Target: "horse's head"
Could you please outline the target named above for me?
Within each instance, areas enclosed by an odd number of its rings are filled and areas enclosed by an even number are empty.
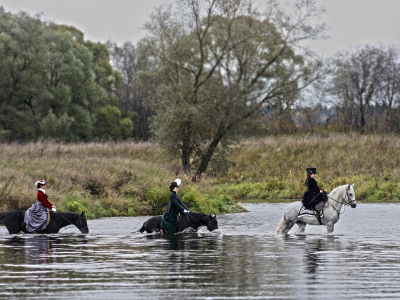
[[[355,196],[354,188],[354,184],[351,185],[349,184],[346,189],[346,194],[344,199],[345,203],[346,204],[350,205],[353,209],[354,208],[357,206]]]
[[[76,225],[81,232],[84,233],[89,233],[89,229],[88,228],[86,216],[84,211],[82,211],[82,212],[79,216],[79,220]]]
[[[218,222],[216,218],[216,215],[214,215],[214,218],[210,213],[209,217],[209,221],[207,227],[208,230],[211,231],[218,229]]]

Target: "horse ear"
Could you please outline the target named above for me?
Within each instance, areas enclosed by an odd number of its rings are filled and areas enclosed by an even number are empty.
[[[212,215],[210,213],[209,218],[210,219],[212,219]]]
[[[216,218],[216,214],[215,213],[214,218]]]
[[[84,216],[85,215],[85,211],[81,211],[83,212],[80,214]]]

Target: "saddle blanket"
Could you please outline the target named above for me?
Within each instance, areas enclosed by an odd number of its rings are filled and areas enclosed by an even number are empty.
[[[302,205],[299,211],[298,215],[298,219],[301,221],[311,225],[320,225],[316,216],[313,211],[305,208],[304,205]],[[323,209],[321,212],[321,218],[322,224],[324,224]]]

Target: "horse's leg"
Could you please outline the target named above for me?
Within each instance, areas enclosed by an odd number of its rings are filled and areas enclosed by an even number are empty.
[[[327,233],[329,234],[333,233],[334,229],[334,223],[329,222],[329,223],[326,224]]]
[[[299,220],[295,223],[298,225],[299,229],[300,230],[297,232],[302,233],[305,231],[305,228],[307,224]]]
[[[287,234],[292,227],[294,226],[295,222],[295,221],[289,219],[285,219],[284,224],[284,228],[283,226],[282,232],[283,234]]]

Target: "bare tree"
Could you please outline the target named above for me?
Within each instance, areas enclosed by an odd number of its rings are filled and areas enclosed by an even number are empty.
[[[107,46],[110,52],[111,62],[114,68],[121,73],[123,80],[121,85],[116,94],[119,103],[119,107],[122,113],[129,116],[133,120],[134,128],[132,133],[134,138],[147,139],[150,135],[150,130],[149,126],[150,120],[154,113],[147,104],[148,92],[151,88],[154,88],[154,84],[151,80],[147,80],[146,83],[138,80],[138,76],[143,72],[148,72],[154,68],[147,58],[145,54],[139,46],[135,45],[131,42],[127,41],[120,46],[109,39]]]
[[[378,101],[382,107],[386,116],[386,122],[390,122],[392,120],[392,116],[393,108],[398,105],[400,98],[400,48],[397,46],[389,46],[386,51],[386,55],[385,70],[382,76],[377,96]]]
[[[152,94],[152,101],[156,114],[153,124],[153,129],[158,139],[173,153],[179,154],[185,174],[191,174],[192,167],[196,167],[195,177],[200,178],[212,160],[225,151],[236,131],[244,121],[258,113],[265,104],[286,109],[302,89],[323,75],[322,64],[312,52],[303,49],[300,53],[299,42],[322,38],[325,32],[325,25],[312,23],[313,18],[321,15],[325,10],[316,7],[313,0],[295,1],[292,13],[288,13],[279,8],[279,1],[269,1],[265,13],[261,13],[249,0],[178,0],[176,6],[163,6],[156,9],[144,27],[149,34],[143,41],[151,58],[158,66],[157,73],[159,84]]]
[[[356,105],[359,118],[359,127],[362,133],[366,131],[367,119],[371,103],[375,103],[376,96],[381,86],[386,70],[387,57],[384,47],[380,45],[376,46],[366,45],[353,51],[344,51],[339,53],[336,58],[336,67],[333,82],[333,92],[342,102],[342,106],[345,110],[345,122],[348,122],[349,117],[353,120],[352,115],[356,113],[354,109]],[[356,115],[355,121],[358,126],[358,119]]]

